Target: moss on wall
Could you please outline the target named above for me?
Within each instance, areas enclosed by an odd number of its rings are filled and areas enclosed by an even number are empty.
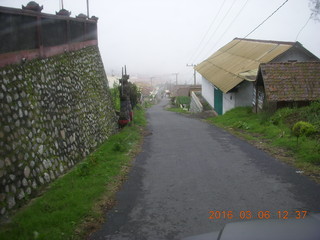
[[[37,192],[38,188],[42,185],[48,184],[72,167],[116,131],[116,117],[104,70],[99,51],[95,45],[78,51],[67,53],[46,59],[28,61],[22,65],[12,65],[0,69],[0,162],[0,214],[3,215]]]

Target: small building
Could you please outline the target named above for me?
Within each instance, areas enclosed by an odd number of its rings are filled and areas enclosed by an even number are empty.
[[[309,51],[303,47],[301,43],[297,42],[290,42],[248,39],[236,38],[220,49],[208,58],[196,66],[195,70],[199,72],[202,76],[202,95],[213,108],[220,115],[233,108],[241,106],[252,106],[254,87],[254,83],[257,77],[258,68],[261,63],[297,61],[299,62],[314,61],[320,61],[317,57]]]
[[[260,65],[254,92],[254,111],[258,112],[265,108],[272,111],[282,107],[303,106],[307,105],[312,101],[320,100],[320,61],[316,62],[297,62],[275,63],[268,63]]]

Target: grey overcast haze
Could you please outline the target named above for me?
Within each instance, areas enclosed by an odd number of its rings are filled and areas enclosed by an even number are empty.
[[[178,73],[179,83],[193,82],[193,69],[185,64],[198,64],[224,45],[237,37],[244,37],[262,22],[281,5],[286,1],[284,0],[89,0],[89,16],[98,16],[98,27],[99,47],[107,74],[120,75],[122,65],[127,65],[128,73],[132,76],[146,79],[154,77],[164,81],[176,78],[172,73]],[[298,41],[316,56],[320,57],[320,21],[309,19],[311,12],[309,5],[310,0],[290,0],[247,38],[267,40],[286,41]],[[87,12],[86,0],[63,0],[64,8],[70,11],[72,16]],[[44,6],[43,13],[53,14],[61,8],[61,0],[38,0],[37,3]],[[0,6],[19,8],[30,1],[24,0],[0,0]]]

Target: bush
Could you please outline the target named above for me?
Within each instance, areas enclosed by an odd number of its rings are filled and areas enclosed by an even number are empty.
[[[248,130],[250,129],[249,125],[245,122],[241,121],[239,121],[235,123],[231,126],[233,127],[241,129]]]
[[[316,128],[310,123],[302,121],[298,121],[300,122],[295,123],[292,129],[293,135],[297,137],[298,138],[302,136],[310,136],[315,133],[317,132]]]
[[[186,106],[188,109],[190,106],[191,98],[187,96],[177,96],[176,99],[176,106],[180,107],[180,105]]]
[[[270,122],[275,125],[278,125],[284,122],[282,121],[287,117],[294,112],[294,109],[290,108],[281,108],[283,109],[279,109],[274,115],[270,117]]]

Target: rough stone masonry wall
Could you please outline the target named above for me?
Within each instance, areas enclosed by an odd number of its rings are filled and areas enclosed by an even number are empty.
[[[28,198],[35,193],[39,186],[49,183],[68,170],[114,133],[116,129],[116,118],[111,98],[107,85],[107,81],[98,47],[94,45],[75,52],[70,52],[46,59],[28,61],[24,64],[8,66],[0,69],[0,191],[0,214],[4,215],[11,209],[23,203],[25,198]]]

